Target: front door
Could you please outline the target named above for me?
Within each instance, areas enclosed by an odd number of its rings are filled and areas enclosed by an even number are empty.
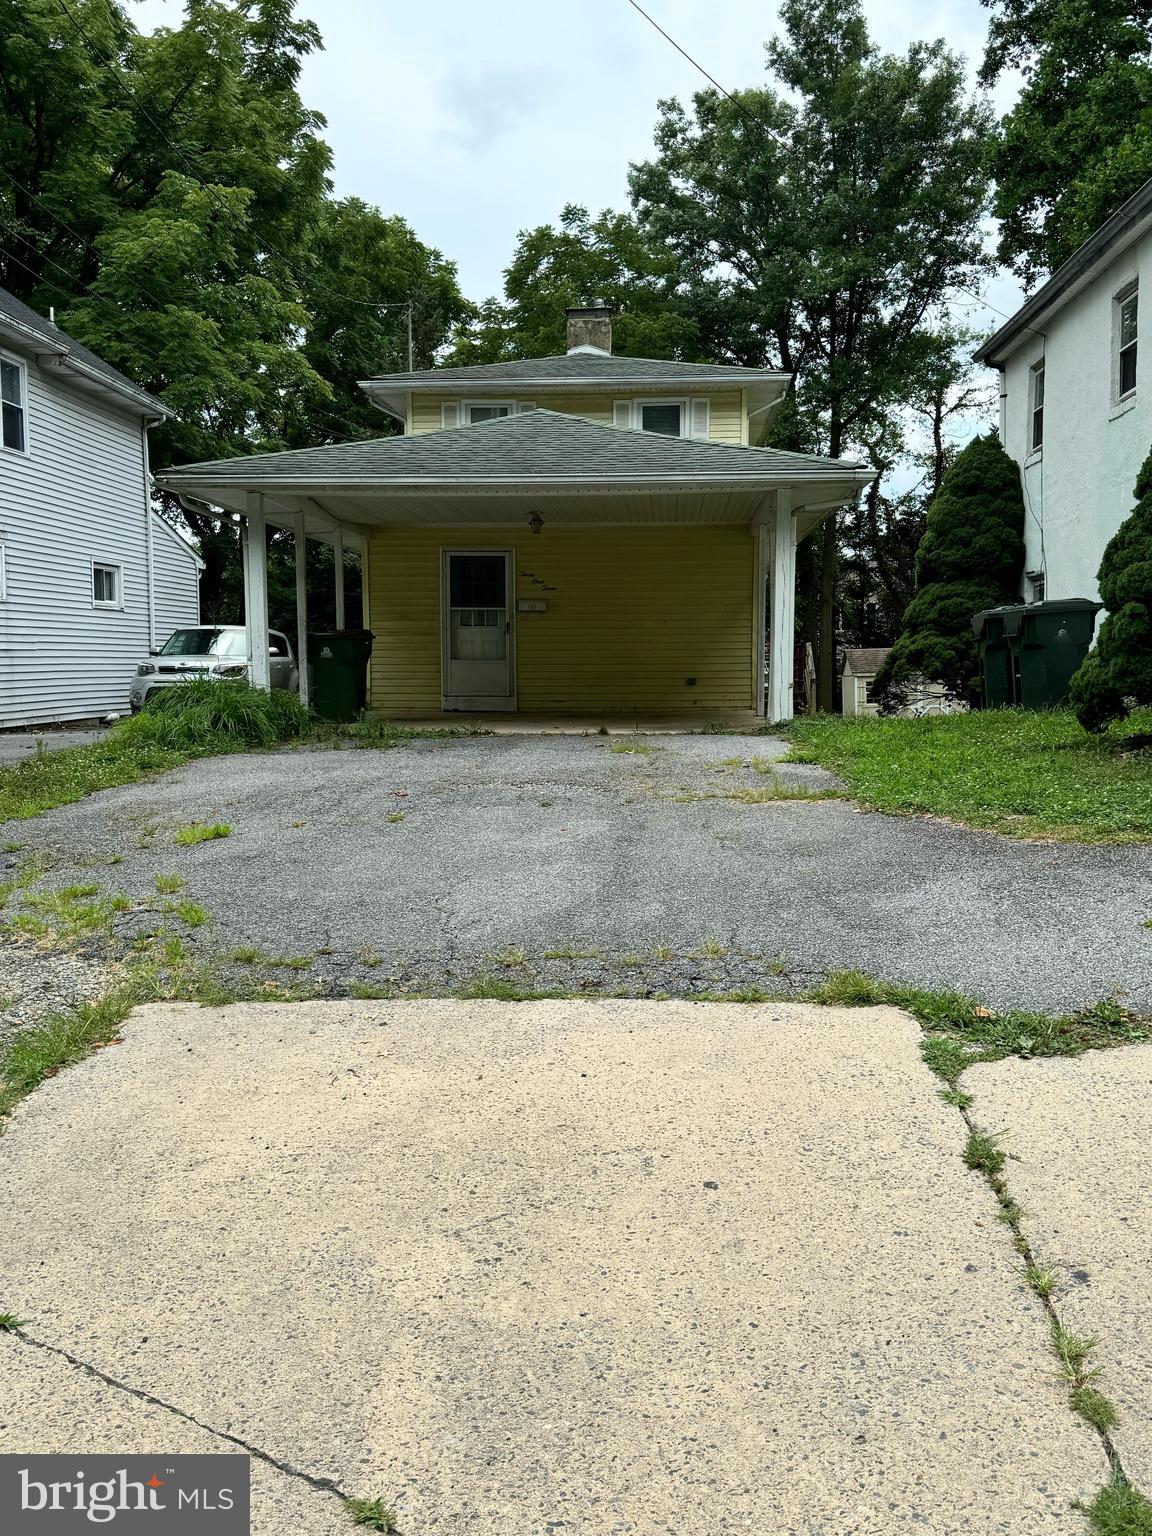
[[[513,587],[512,551],[445,550],[443,558],[443,706],[445,710],[514,710],[516,706],[512,591]]]

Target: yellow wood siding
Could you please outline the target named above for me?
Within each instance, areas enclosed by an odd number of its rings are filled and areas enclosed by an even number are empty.
[[[515,613],[518,701],[520,711],[677,713],[740,710],[750,708],[755,543],[744,527],[701,527],[545,529],[539,537],[517,530],[389,528],[372,537],[369,554],[369,625],[376,637],[370,671],[370,708],[387,716],[421,716],[441,708],[441,556],[445,548],[513,548],[517,598],[545,599],[546,613]]]
[[[619,399],[691,398],[690,393],[665,390],[586,394],[574,393],[533,395],[529,390],[520,390],[518,398],[533,400],[543,408],[583,417],[607,425],[612,425],[613,401]],[[743,397],[741,390],[708,395],[710,403],[710,421],[709,440],[737,444],[747,441]],[[461,398],[446,394],[442,396],[413,395],[409,431],[419,433],[440,430],[442,423],[441,408],[443,401]],[[493,401],[511,400],[516,397],[496,391],[489,398]]]

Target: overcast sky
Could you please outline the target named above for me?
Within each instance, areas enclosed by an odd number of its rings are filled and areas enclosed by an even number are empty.
[[[337,194],[354,194],[408,219],[418,236],[457,263],[464,293],[476,300],[498,293],[520,229],[555,220],[565,202],[583,202],[593,209],[627,207],[627,165],[650,154],[657,100],[671,95],[686,100],[707,82],[624,0],[506,0],[487,6],[464,0],[301,0],[300,12],[316,20],[326,49],[306,62],[300,87],[305,101],[327,117]],[[764,48],[775,10],[763,0],[702,4],[698,0],[640,0],[648,12],[728,90],[764,82]],[[884,49],[903,50],[912,39],[943,37],[975,67],[982,53],[988,12],[975,0],[864,0],[873,35]],[[182,0],[138,0],[133,9],[140,27],[179,23]],[[1004,279],[987,288],[988,299],[1010,312],[1020,300],[1017,286]],[[998,315],[973,307],[972,324],[994,330]]]

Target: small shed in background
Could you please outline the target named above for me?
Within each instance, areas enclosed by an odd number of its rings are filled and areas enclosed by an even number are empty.
[[[875,679],[890,651],[889,647],[846,649],[842,677],[842,713],[846,716],[873,715],[878,714],[878,704],[874,701],[873,688]]]

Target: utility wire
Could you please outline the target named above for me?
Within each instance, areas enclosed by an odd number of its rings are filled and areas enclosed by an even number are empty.
[[[729,91],[690,54],[635,0],[627,0],[628,4],[639,14],[686,60],[725,97],[737,107],[756,126],[766,133],[785,149],[792,149],[791,145],[747,108],[746,104],[738,97]],[[974,298],[986,308],[1006,320],[1012,320],[1014,316],[1007,314],[964,285],[956,283],[954,287]],[[1025,324],[1023,328],[1043,338],[1045,333]]]

